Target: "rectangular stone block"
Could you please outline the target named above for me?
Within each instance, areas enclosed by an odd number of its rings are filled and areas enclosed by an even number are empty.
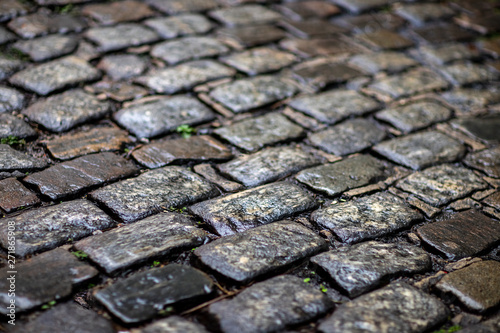
[[[120,156],[113,153],[100,153],[85,156],[66,162],[58,164],[40,172],[32,174],[24,178],[23,182],[36,186],[42,194],[47,196],[53,200],[56,200],[66,196],[75,195],[87,189],[104,183],[131,176],[140,170],[130,161]]]
[[[276,183],[262,186],[220,198],[214,199],[196,204],[189,208],[191,212],[203,218],[219,235],[224,236],[244,231],[251,228],[285,218],[295,214],[315,207],[317,204],[310,194],[305,191],[298,186],[291,183],[283,182]]]
[[[179,250],[196,247],[208,240],[207,233],[197,228],[194,220],[182,215],[174,213],[161,213],[128,225],[97,235],[82,240],[75,244],[75,248],[84,252],[89,255],[90,259],[101,267],[110,275],[134,265],[140,264],[152,259],[162,257]]]
[[[327,242],[309,229],[297,223],[289,221],[279,221],[248,230],[236,235],[223,237],[199,248],[195,251],[195,255],[206,265],[217,272],[238,282],[245,283],[263,274],[270,273],[328,248]]]
[[[80,199],[55,205],[27,211],[17,216],[3,219],[0,228],[0,244],[6,249],[9,245],[9,226],[14,224],[15,228],[14,234],[16,243],[16,255],[22,257],[37,252],[52,249],[72,240],[77,240],[91,234],[95,231],[112,227],[115,223],[112,219],[101,210],[86,200]]]
[[[136,221],[172,207],[181,207],[217,195],[218,191],[214,186],[204,180],[199,176],[181,167],[173,166],[158,169],[144,173],[137,177],[109,185],[90,193],[89,197],[106,207],[121,220],[127,223]]]

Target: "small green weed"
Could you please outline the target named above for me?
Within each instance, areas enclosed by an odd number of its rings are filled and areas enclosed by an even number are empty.
[[[186,124],[185,124],[177,127],[176,132],[181,134],[183,138],[187,138],[191,137],[192,134],[196,132],[196,130],[190,126]]]
[[[169,306],[164,309],[159,311],[158,314],[161,316],[166,316],[171,314],[174,310],[175,309],[171,306]]]
[[[87,259],[89,255],[84,252],[79,250],[80,251],[76,251],[70,252],[74,255],[79,259],[84,260],[82,259]]]
[[[46,310],[52,308],[55,304],[56,306],[56,301],[54,300],[52,301],[51,301],[41,306],[42,311],[43,310]]]
[[[321,285],[320,286],[320,290],[324,293],[326,293],[328,290],[325,286]]]
[[[5,138],[1,138],[0,141],[1,144],[14,145],[25,145],[26,143],[27,142],[23,139],[19,139],[18,137],[14,136],[9,136]]]
[[[67,14],[73,11],[75,8],[73,4],[67,4],[67,5],[59,7],[57,7],[55,11],[60,14]]]
[[[449,329],[443,328],[442,328],[439,330],[432,332],[435,333],[451,333],[456,332],[461,330],[463,328],[459,325],[455,325],[448,328]]]
[[[309,283],[311,280],[311,278],[306,278],[303,280],[305,283]]]
[[[152,267],[156,267],[160,266],[161,263],[158,261],[154,261],[152,265],[150,266]]]

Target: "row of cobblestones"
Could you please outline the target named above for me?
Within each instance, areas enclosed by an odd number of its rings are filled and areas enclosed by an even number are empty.
[[[286,0],[0,0],[0,314],[9,314],[9,271],[16,270],[16,326],[12,326],[5,315],[1,325],[6,331],[47,333],[266,332],[496,332],[500,332],[500,124],[500,1]],[[9,260],[10,225],[15,225],[16,264]]]

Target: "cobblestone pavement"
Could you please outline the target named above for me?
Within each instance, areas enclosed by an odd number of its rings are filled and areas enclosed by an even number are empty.
[[[0,300],[1,326],[10,332],[62,333],[255,332],[500,332],[500,60],[500,1],[465,0],[424,1],[354,0],[265,1],[261,0],[0,0]]]

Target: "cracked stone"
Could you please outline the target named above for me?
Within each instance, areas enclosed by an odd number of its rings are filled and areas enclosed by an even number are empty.
[[[329,37],[339,33],[346,32],[346,29],[336,25],[332,24],[325,20],[318,20],[296,21],[291,21],[283,20],[280,24],[291,33],[296,36],[300,38]]]
[[[8,223],[15,223],[16,227],[15,233],[16,241],[16,255],[22,257],[33,253],[52,249],[65,243],[69,240],[77,240],[92,234],[93,231],[105,229],[114,226],[115,222],[101,210],[86,200],[80,199],[72,201],[66,202],[56,205],[30,210],[14,217],[6,218],[3,220],[4,224],[0,228],[0,244],[5,248],[9,247],[8,238]]]
[[[351,13],[356,14],[380,7],[390,5],[395,0],[332,0],[332,2],[346,9]]]
[[[349,297],[354,298],[374,288],[396,274],[412,274],[424,272],[430,270],[432,266],[431,258],[424,250],[406,243],[391,244],[372,241],[362,243],[317,255],[310,261],[322,267],[337,284],[348,293]]]
[[[500,133],[498,129],[500,125],[500,115],[491,115],[481,118],[465,118],[454,120],[451,123],[453,127],[458,128],[464,132],[475,138],[485,141],[492,144],[500,142]]]
[[[236,72],[234,69],[224,66],[217,62],[210,60],[199,60],[185,63],[172,67],[161,69],[151,69],[145,76],[139,77],[136,81],[154,90],[159,93],[173,94],[183,90],[188,90],[199,84],[214,80],[233,76]]]
[[[85,190],[95,186],[110,182],[133,175],[139,171],[132,162],[122,157],[109,152],[104,153],[93,154],[77,158],[73,160],[61,163],[39,172],[31,174],[22,181],[37,187],[40,192],[53,200],[80,193]]]
[[[72,292],[73,286],[81,283],[98,275],[98,271],[94,268],[78,260],[74,255],[67,251],[62,249],[56,249],[31,258],[30,260],[16,264],[16,311],[23,312],[29,310],[53,300],[57,300],[69,296]],[[0,283],[1,291],[0,296],[1,312],[6,315],[10,297],[8,297],[9,274],[6,270],[2,270]]]
[[[16,90],[11,88],[0,86],[0,113],[6,112],[19,109],[20,109],[24,106],[25,98],[23,94]]]
[[[288,275],[276,277],[256,284],[246,289],[231,300],[223,300],[210,305],[208,309],[209,314],[218,322],[223,333],[249,333],[260,332],[264,333],[284,330],[287,326],[300,324],[311,320],[324,314],[333,307],[333,303],[320,291],[313,288],[297,277]]]
[[[309,141],[314,145],[329,153],[337,155],[346,155],[363,150],[379,142],[384,139],[386,135],[385,131],[372,121],[360,118],[348,120],[338,125],[308,135]]]
[[[457,86],[468,85],[475,83],[481,83],[481,82],[497,80],[500,76],[499,72],[490,70],[489,68],[483,65],[479,65],[471,63],[454,63],[454,64],[443,67],[439,69],[440,73],[449,81],[453,84]]]
[[[364,96],[355,91],[351,90],[336,89],[315,95],[300,96],[290,101],[289,105],[295,109],[313,117],[322,122],[333,124],[341,120],[350,116],[362,115],[362,114],[373,111],[379,107],[379,103],[370,98]]]
[[[25,39],[33,38],[35,37],[52,33],[58,33],[79,32],[85,29],[87,25],[83,19],[69,14],[54,14],[44,7],[35,13],[13,19],[7,25],[9,29],[13,30],[16,34]]]
[[[218,30],[218,35],[235,40],[242,44],[250,47],[265,44],[271,43],[279,40],[285,37],[285,32],[282,30],[272,25],[259,25],[255,26],[248,26],[228,28],[223,28]]]
[[[141,264],[155,258],[163,257],[179,251],[196,247],[205,243],[208,239],[207,233],[196,227],[196,222],[192,219],[180,214],[172,213],[161,213],[128,225],[97,235],[82,240],[75,244],[75,248],[89,255],[90,259],[101,267],[109,274],[114,274],[127,268]]]
[[[331,231],[344,242],[349,243],[353,243],[381,236],[402,229],[409,227],[418,221],[423,219],[423,216],[417,211],[411,208],[400,198],[388,193],[377,193],[372,195],[363,197],[355,200],[333,204],[312,213],[311,220],[320,226]]]
[[[3,0],[1,4],[0,5],[0,22],[6,21],[20,15],[25,15],[30,9],[30,7],[26,3],[16,0]]]
[[[292,64],[298,60],[296,56],[290,53],[273,49],[268,47],[259,47],[261,48],[256,48],[246,51],[221,58],[221,61],[249,75],[254,75],[277,71]]]
[[[265,149],[257,153],[249,155],[243,155],[229,162],[217,166],[222,174],[230,176],[230,177],[248,187],[253,187],[281,179],[289,175],[297,172],[305,168],[320,164],[319,160],[304,151],[299,147],[288,147],[274,147]]]
[[[265,224],[286,218],[294,214],[316,207],[316,203],[312,196],[295,184],[284,182],[280,182],[262,186],[226,196],[199,203],[194,205],[189,208],[191,212],[203,218],[219,235],[224,236],[230,235]]]
[[[349,80],[363,75],[364,74],[351,67],[341,63],[323,63],[323,64],[308,66],[293,71],[294,75],[298,80],[315,88],[323,88],[328,85],[342,83]]]
[[[210,92],[210,96],[237,113],[243,112],[269,104],[291,96],[298,92],[298,88],[293,83],[276,76],[263,75],[251,78],[237,80],[217,87]]]
[[[208,19],[201,15],[193,14],[184,14],[176,16],[154,18],[144,21],[144,24],[157,32],[162,38],[169,39],[186,35],[201,34],[206,33],[212,29],[212,24]]]
[[[82,8],[82,14],[91,17],[103,25],[112,25],[123,22],[130,21],[137,21],[153,15],[155,14],[149,7],[149,6],[141,2],[129,0],[122,1],[102,4],[93,4],[87,5]]]
[[[121,55],[113,55],[107,56],[102,59],[96,67],[105,71],[107,75],[111,77],[114,80],[118,80],[130,78],[139,75],[143,73],[147,66],[147,62],[145,59],[133,54],[125,54]]]
[[[299,21],[300,20],[320,18],[325,19],[329,17],[340,13],[341,11],[338,7],[330,3],[323,1],[319,1],[311,0],[313,1],[291,2],[287,2],[280,5],[276,6],[284,15],[290,17],[291,19]]]
[[[435,3],[421,3],[419,4],[406,4],[396,9],[395,13],[402,17],[414,25],[419,26],[423,25],[428,22],[440,20],[448,18],[454,15],[455,11],[446,5]]]
[[[280,221],[254,228],[238,234],[221,238],[199,248],[193,253],[200,259],[202,263],[221,274],[239,282],[247,282],[259,276],[276,271],[281,268],[308,257],[328,248],[327,242],[311,230],[297,223],[289,221]]]
[[[270,113],[263,116],[247,119],[230,125],[226,127],[218,128],[213,132],[236,146],[250,152],[256,151],[265,146],[299,138],[304,135],[304,130],[290,121],[286,117],[279,113]]]
[[[0,55],[0,80],[2,80],[7,78],[22,67],[24,65],[23,61],[9,58],[6,58]]]
[[[209,13],[211,17],[217,20],[227,26],[235,26],[254,25],[274,22],[280,19],[281,15],[278,13],[268,9],[263,6],[255,4],[250,4],[237,7],[232,7],[214,10]]]
[[[319,166],[304,170],[298,173],[295,178],[300,182],[310,187],[315,190],[322,192],[329,196],[334,196],[347,190],[363,186],[375,182],[384,178],[384,165],[376,159],[368,155],[361,155],[343,160],[339,162]]]
[[[21,208],[29,207],[40,203],[40,199],[32,192],[30,191],[14,178],[9,178],[0,181],[0,208],[9,213]]]
[[[110,103],[106,101],[101,101],[94,96],[80,89],[75,89],[56,95],[54,95],[46,99],[37,101],[22,112],[25,115],[32,121],[40,124],[51,131],[58,132],[66,131],[76,126],[91,120],[99,119],[105,116],[109,111],[111,107]]]
[[[54,308],[44,312],[36,318],[31,320],[14,331],[18,333],[25,332],[50,333],[63,333],[68,331],[82,333],[114,333],[115,331],[111,322],[100,316],[94,311],[85,309],[77,304],[71,303],[63,303],[65,304],[55,306]]]
[[[410,96],[421,93],[444,89],[448,87],[448,83],[433,71],[425,68],[418,68],[402,74],[395,75],[380,79],[369,86],[372,89],[381,93],[392,97],[396,99],[398,98]]]
[[[210,109],[196,99],[186,95],[178,95],[171,97],[161,97],[153,101],[140,102],[127,108],[122,109],[113,116],[117,122],[138,137],[152,137],[162,135],[176,130],[179,125],[195,125],[213,120],[215,115]]]
[[[432,165],[451,162],[461,158],[465,154],[466,150],[465,146],[455,139],[451,138],[440,132],[436,131],[429,131],[408,135],[408,136],[396,138],[380,143],[373,147],[376,152],[395,162],[411,168],[415,170],[420,170]]]
[[[210,10],[219,6],[216,0],[147,0],[147,3],[157,9],[167,14],[172,15],[176,15],[181,13],[190,12],[202,12]]]
[[[490,149],[477,152],[468,154],[463,161],[467,166],[480,170],[488,175],[488,176],[496,178],[500,178],[500,148],[494,148]]]
[[[213,291],[213,282],[207,275],[200,271],[191,267],[177,264],[170,264],[165,266],[138,273],[118,281],[112,285],[100,290],[95,294],[95,298],[100,302],[112,313],[122,321],[126,323],[134,323],[150,319],[157,315],[165,307],[178,304],[182,302],[196,302]]]
[[[486,89],[468,88],[459,88],[444,93],[441,95],[445,100],[451,104],[455,105],[459,108],[463,110],[467,110],[486,107],[487,105],[500,102],[500,91],[495,88]]]
[[[25,69],[17,73],[10,78],[8,82],[34,92],[40,95],[46,95],[57,90],[71,86],[99,79],[101,77],[101,73],[87,62],[79,58],[72,56],[67,57]]]
[[[356,55],[350,59],[349,64],[356,66],[372,74],[375,74],[381,71],[385,71],[390,73],[394,73],[402,71],[410,67],[416,66],[419,63],[414,60],[401,53],[389,51],[384,52],[379,52],[375,53],[365,54]]]
[[[35,169],[41,169],[47,166],[47,162],[44,160],[32,157],[28,155],[22,153],[12,148],[6,144],[0,144],[0,172],[18,170],[16,171],[24,172],[29,171]]]
[[[476,58],[479,56],[479,52],[474,48],[470,45],[457,43],[444,44],[446,45],[432,47],[430,46],[421,46],[418,50],[419,53],[426,61],[436,65],[444,65],[451,62],[458,60],[466,60]]]
[[[376,12],[374,13],[369,13],[361,15],[354,16],[344,15],[334,19],[330,21],[337,25],[341,26],[358,33],[366,33],[375,31],[381,29],[392,30],[398,30],[405,24],[405,20],[391,13],[385,12]]]
[[[170,316],[164,319],[158,320],[153,323],[148,325],[141,329],[137,330],[135,329],[130,332],[134,333],[179,333],[183,332],[198,333],[210,333],[203,326],[197,323],[191,322],[181,317],[177,316]]]
[[[427,331],[445,320],[449,314],[447,307],[438,299],[402,282],[395,282],[383,288],[362,296],[342,305],[328,318],[319,325],[319,332],[369,332],[378,333],[401,332],[415,333]]]
[[[412,132],[429,126],[435,123],[442,122],[448,119],[452,116],[452,111],[438,103],[431,100],[425,100],[398,107],[386,109],[375,114],[375,117],[380,120],[386,121],[398,129],[406,133]]]
[[[209,136],[203,135],[201,136],[193,136],[189,138],[176,139],[172,140],[165,140],[154,142],[136,150],[132,153],[133,158],[141,164],[149,168],[156,168],[164,166],[171,163],[176,163],[192,161],[200,162],[203,161],[222,161],[230,159],[232,156],[231,150],[223,144]]]
[[[279,44],[283,49],[305,56],[332,56],[356,53],[360,51],[359,47],[339,37],[333,37],[331,38],[322,38],[306,39],[290,38],[282,40]]]
[[[452,260],[457,260],[466,257],[473,256],[494,246],[500,238],[500,225],[497,221],[493,220],[474,210],[468,210],[468,211],[455,214],[450,219],[436,222],[425,225],[417,229],[418,236],[428,245]]]
[[[68,134],[46,141],[47,148],[53,157],[62,160],[67,160],[76,157],[89,154],[108,151],[116,151],[120,150],[122,146],[133,141],[128,137],[128,133],[115,127],[101,127],[72,134]]]
[[[435,166],[413,174],[397,182],[397,187],[403,190],[414,194],[425,202],[437,207],[448,203],[454,200],[459,199],[477,190],[485,189],[488,185],[471,171],[462,167],[445,164],[443,165]]]
[[[163,42],[155,45],[150,52],[152,56],[163,60],[172,65],[189,60],[193,60],[208,57],[214,57],[229,52],[229,48],[216,39],[209,37],[185,37],[177,40]]]
[[[482,261],[471,265],[465,268],[449,273],[440,280],[436,286],[440,291],[449,292],[456,296],[459,300],[469,308],[476,311],[485,311],[500,304],[500,291],[498,287],[500,283],[500,263],[493,261]]]
[[[410,40],[401,36],[401,35],[388,30],[383,29],[379,29],[373,32],[361,34],[356,36],[357,39],[366,44],[373,49],[378,51],[382,50],[397,49],[404,49],[413,46],[413,42]]]
[[[49,35],[50,36],[41,37],[31,40],[20,40],[13,44],[13,47],[30,56],[33,61],[38,62],[47,60],[68,54],[75,50],[78,44],[78,39],[73,36]]]
[[[461,28],[454,24],[450,23],[440,23],[436,24],[429,24],[423,27],[419,28],[413,29],[414,34],[418,36],[421,39],[431,44],[437,44],[444,43],[467,40],[473,39],[477,36],[469,31]],[[437,35],[436,31],[440,31]]]
[[[137,177],[112,184],[92,192],[88,195],[94,200],[103,205],[124,222],[129,223],[152,215],[170,207],[182,207],[218,194],[217,189],[197,175],[183,168],[176,166],[172,166],[154,170],[144,173]]]
[[[85,36],[93,42],[97,44],[100,51],[105,52],[114,51],[133,46],[137,46],[154,42],[160,38],[155,32],[139,24],[129,23],[125,23],[110,27],[98,27],[92,28],[86,31]]]
[[[16,35],[14,34],[2,27],[0,27],[0,45],[5,44],[12,41],[16,40]]]

